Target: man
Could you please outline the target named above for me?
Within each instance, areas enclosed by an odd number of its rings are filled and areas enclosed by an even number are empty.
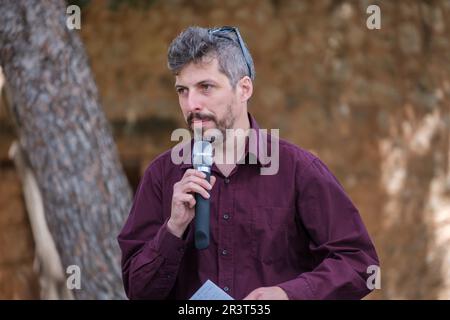
[[[174,164],[170,150],[157,157],[148,167],[137,191],[129,217],[118,238],[123,253],[122,266],[125,291],[130,299],[189,299],[202,284],[210,279],[235,299],[360,299],[370,292],[367,284],[368,266],[378,266],[377,254],[358,212],[335,177],[319,159],[310,153],[281,139],[277,140],[279,145],[277,174],[262,175],[260,170],[268,165],[259,152],[255,152],[251,140],[246,138],[244,148],[233,147],[236,153],[231,164],[218,161],[228,150],[224,141],[216,145],[210,183],[205,180],[204,174],[193,169],[190,163]],[[237,29],[229,27],[214,29],[190,27],[179,35],[171,44],[168,54],[168,64],[176,79],[175,85],[183,115],[189,128],[217,129],[221,132],[231,129],[247,132],[260,129],[255,120],[247,111],[247,103],[253,92],[254,69],[252,59]],[[211,207],[210,228],[211,240],[208,248],[201,250],[195,249],[194,240],[195,192],[210,200]],[[239,140],[233,136],[225,138]]]

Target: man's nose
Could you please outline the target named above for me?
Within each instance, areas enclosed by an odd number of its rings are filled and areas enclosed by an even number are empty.
[[[190,93],[189,91],[187,102],[188,111],[193,112],[202,110],[202,108],[200,100],[198,96],[195,92],[191,91]]]

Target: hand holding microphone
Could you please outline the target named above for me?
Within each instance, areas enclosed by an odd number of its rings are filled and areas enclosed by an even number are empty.
[[[204,249],[209,246],[210,238],[210,201],[209,196],[205,198],[202,194],[196,193],[195,196],[196,203],[195,210],[195,245],[197,249]],[[208,141],[199,140],[194,143],[193,154],[193,164],[195,169],[205,174],[205,180],[209,182],[210,181],[211,167],[213,162],[212,147],[211,143]]]
[[[206,179],[208,175],[205,173],[195,169],[188,169],[185,173],[180,181],[174,184],[171,208],[171,216],[168,222],[167,226],[170,232],[181,239],[183,234],[194,217],[196,213],[198,199],[195,198],[201,197],[200,202],[208,200],[208,209],[209,207],[209,192],[215,184],[216,178],[213,176],[210,177],[210,182]],[[201,145],[194,145],[194,158],[197,153],[197,160],[203,160],[198,158],[198,154],[202,152],[196,152]],[[195,158],[194,161],[194,168],[200,169],[195,163]],[[209,229],[209,209],[208,211],[208,231]],[[212,159],[205,159],[210,161],[205,164],[212,163]],[[203,209],[204,205],[200,205]]]

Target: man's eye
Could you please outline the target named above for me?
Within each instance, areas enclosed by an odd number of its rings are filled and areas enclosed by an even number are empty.
[[[186,89],[184,88],[177,88],[177,90],[176,90],[179,95],[183,94],[184,92],[185,94]]]
[[[208,84],[203,84],[202,87],[203,91],[210,91],[210,90],[212,87],[212,85]]]

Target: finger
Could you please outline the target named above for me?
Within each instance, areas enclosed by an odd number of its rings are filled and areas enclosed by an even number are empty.
[[[206,174],[204,172],[194,169],[189,169],[185,171],[184,177],[195,176],[202,178],[206,178]]]
[[[196,203],[195,198],[192,194],[182,194],[184,195],[180,196],[181,201],[186,204],[191,208],[193,208],[194,207]]]
[[[200,178],[196,176],[191,176],[187,178],[185,183],[193,182],[201,186],[205,189],[207,190],[211,190],[212,189],[212,185],[206,179]]]
[[[183,190],[185,193],[190,192],[195,192],[200,194],[205,198],[210,198],[210,196],[209,194],[204,188],[197,184],[193,182],[189,182],[184,185],[184,190]]]

